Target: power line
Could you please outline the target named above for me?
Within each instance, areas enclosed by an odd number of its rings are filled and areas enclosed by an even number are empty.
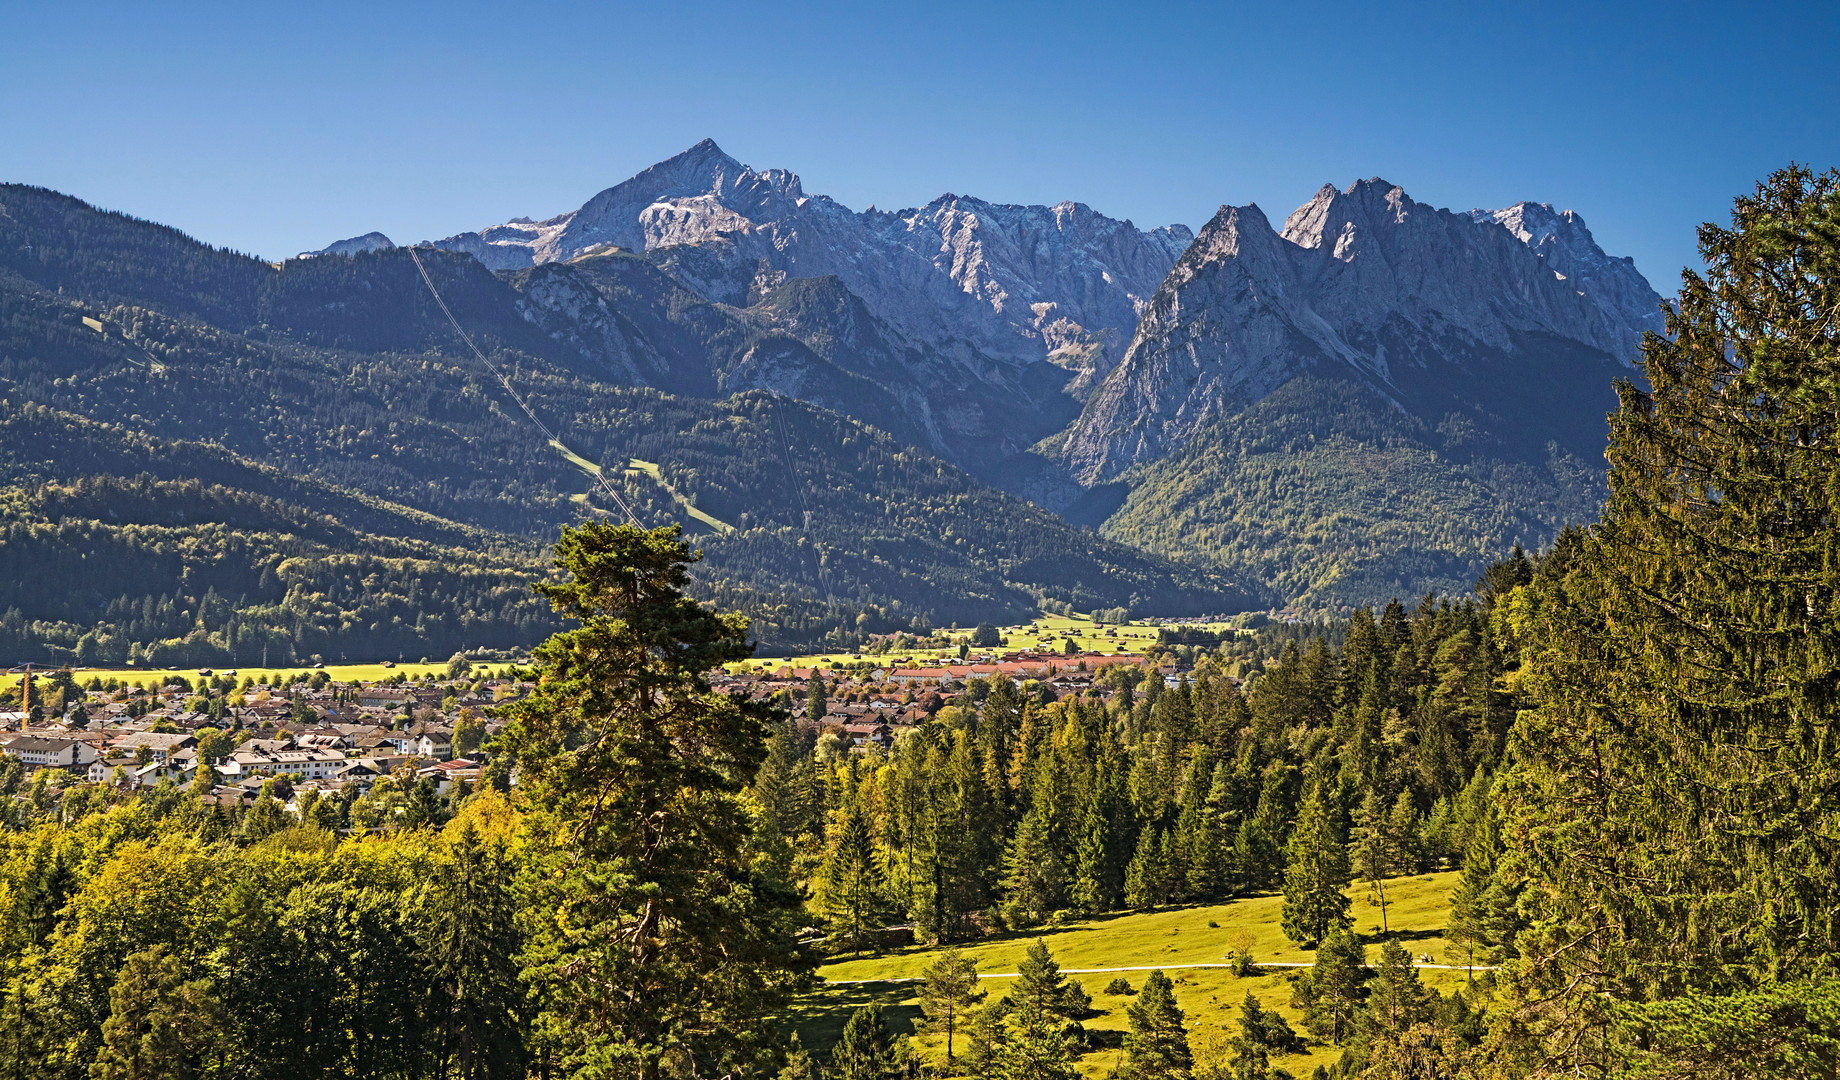
[[[408,251],[428,289],[455,332],[469,348],[478,360],[498,381],[506,392],[551,444],[566,452],[566,448],[559,438],[538,416],[521,395],[516,392],[508,378],[491,362],[459,323],[440,294],[415,248],[411,246]],[[603,469],[596,469],[592,473],[600,486],[624,512],[629,523],[638,528],[645,528],[632,509],[607,479]]]

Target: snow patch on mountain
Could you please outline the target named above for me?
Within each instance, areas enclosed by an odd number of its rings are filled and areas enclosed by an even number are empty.
[[[295,258],[309,258],[327,255],[340,255],[349,256],[395,248],[392,241],[383,233],[373,231],[360,236],[338,241],[321,249],[301,253]]]
[[[708,298],[743,305],[760,294],[763,280],[834,275],[885,321],[934,349],[977,368],[986,357],[1025,363],[1052,358],[1097,379],[1121,357],[1142,309],[1193,235],[1181,224],[1145,231],[1070,201],[1051,206],[1016,206],[947,194],[918,209],[854,211],[825,196],[805,194],[798,176],[782,169],[755,170],[731,158],[709,139],[596,195],[579,209],[541,221],[516,221],[436,241],[436,246],[470,253],[493,270],[506,270],[571,259],[616,248],[657,254],[661,264]]]

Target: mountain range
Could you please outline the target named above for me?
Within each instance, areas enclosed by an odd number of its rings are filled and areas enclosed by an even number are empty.
[[[492,573],[524,573],[559,524],[599,508],[584,468],[615,477],[651,520],[681,520],[707,551],[704,594],[750,609],[768,642],[789,647],[1065,604],[1178,614],[1291,604],[1321,610],[1468,586],[1484,559],[1594,513],[1612,380],[1630,375],[1642,333],[1661,329],[1661,301],[1629,261],[1604,254],[1578,215],[1535,203],[1460,213],[1425,206],[1380,179],[1320,191],[1275,229],[1257,206],[1225,207],[1195,235],[1181,224],[1145,229],[1074,203],[1020,207],[947,194],[918,209],[852,211],[781,170],[755,171],[705,141],[553,218],[520,219],[426,243],[421,258],[454,313],[568,445],[562,458],[460,346],[405,252],[377,231],[271,265],[39,188],[0,186],[0,400],[38,410],[28,428],[138,440],[137,460],[0,445],[20,507],[52,537],[86,500],[47,495],[47,485],[183,484],[206,447],[230,503],[280,507],[238,542],[254,565],[306,542],[290,521],[333,519],[345,530],[312,534],[327,583],[342,551],[397,558],[390,537],[493,562]],[[29,588],[0,598],[23,642],[122,641],[101,611],[133,597],[35,612]],[[237,617],[275,627],[288,594],[263,585]],[[148,596],[198,608],[183,560]],[[83,518],[129,545],[156,522]],[[353,633],[324,611],[309,617],[322,645]],[[40,557],[10,538],[0,554],[24,573]],[[537,624],[506,607],[504,626]],[[200,624],[205,640],[235,635]]]

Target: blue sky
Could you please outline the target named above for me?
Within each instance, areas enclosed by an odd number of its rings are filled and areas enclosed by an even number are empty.
[[[1535,199],[1579,210],[1609,252],[1630,255],[1664,294],[1694,255],[1695,225],[1726,218],[1731,197],[1788,160],[1840,166],[1840,95],[1832,88],[1840,47],[1840,4],[937,4],[441,4],[26,5],[0,5],[0,179],[45,185],[271,259],[376,228],[403,242],[573,208],[597,191],[708,136],[747,164],[796,170],[807,187],[856,208],[916,206],[947,190],[1007,202],[1079,201],[1142,225],[1204,222],[1220,204],[1254,202],[1279,218],[1324,184],[1382,175],[1424,202],[1461,209]]]

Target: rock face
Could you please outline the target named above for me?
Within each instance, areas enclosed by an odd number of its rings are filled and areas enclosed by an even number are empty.
[[[1628,355],[1635,353],[1640,331],[1664,332],[1664,320],[1658,309],[1659,298],[1629,257],[1615,258],[1602,251],[1580,216],[1571,210],[1554,211],[1550,204],[1521,202],[1500,210],[1471,210],[1471,219],[1499,224],[1524,243],[1560,276],[1573,282],[1578,290],[1619,315],[1637,335],[1627,346]]]
[[[1578,215],[1536,202],[1459,214],[1426,206],[1378,178],[1320,191],[1276,228],[1256,206],[1224,207],[1196,237],[1180,224],[1146,231],[1071,201],[1052,206],[1001,205],[951,193],[907,211],[855,210],[805,190],[791,171],[751,169],[706,140],[551,219],[514,221],[435,242],[518,279],[528,318],[618,379],[696,395],[765,388],[832,406],[901,435],[1060,510],[1133,466],[1174,452],[1214,417],[1236,413],[1304,372],[1352,378],[1435,426],[1453,409],[1485,428],[1507,403],[1491,387],[1564,396],[1567,381],[1604,383],[1598,361],[1630,362],[1645,331],[1660,329],[1659,298],[1629,261],[1604,254]],[[324,249],[344,254],[390,243],[374,233]],[[1024,451],[1046,438],[1053,463]]]
[[[1061,445],[1062,458],[1084,483],[1104,482],[1138,462],[1158,458],[1180,446],[1211,418],[1247,407],[1303,372],[1355,378],[1408,410],[1444,397],[1427,391],[1442,381],[1486,382],[1494,372],[1519,385],[1530,369],[1549,364],[1556,379],[1577,368],[1579,356],[1632,362],[1643,330],[1660,329],[1659,298],[1629,262],[1603,254],[1577,216],[1536,203],[1461,215],[1414,202],[1398,187],[1373,178],[1340,191],[1327,185],[1275,230],[1257,206],[1223,207],[1201,232],[1153,296],[1122,362],[1108,374]]]
[[[326,255],[343,255],[348,256],[390,249],[396,246],[387,236],[380,232],[373,231],[360,236],[338,241],[318,250],[300,253],[296,258],[307,258]]]
[[[824,195],[806,195],[797,176],[784,170],[754,171],[706,141],[596,195],[577,210],[542,221],[523,219],[438,241],[436,246],[468,252],[494,270],[518,269],[618,248],[645,253],[707,299],[745,307],[788,278],[833,276],[881,319],[918,343],[977,367],[991,359],[1025,363],[1048,359],[1095,381],[1122,356],[1143,306],[1193,236],[1181,224],[1145,231],[1069,201],[1052,207],[1001,205],[949,193],[916,210],[854,212]]]

